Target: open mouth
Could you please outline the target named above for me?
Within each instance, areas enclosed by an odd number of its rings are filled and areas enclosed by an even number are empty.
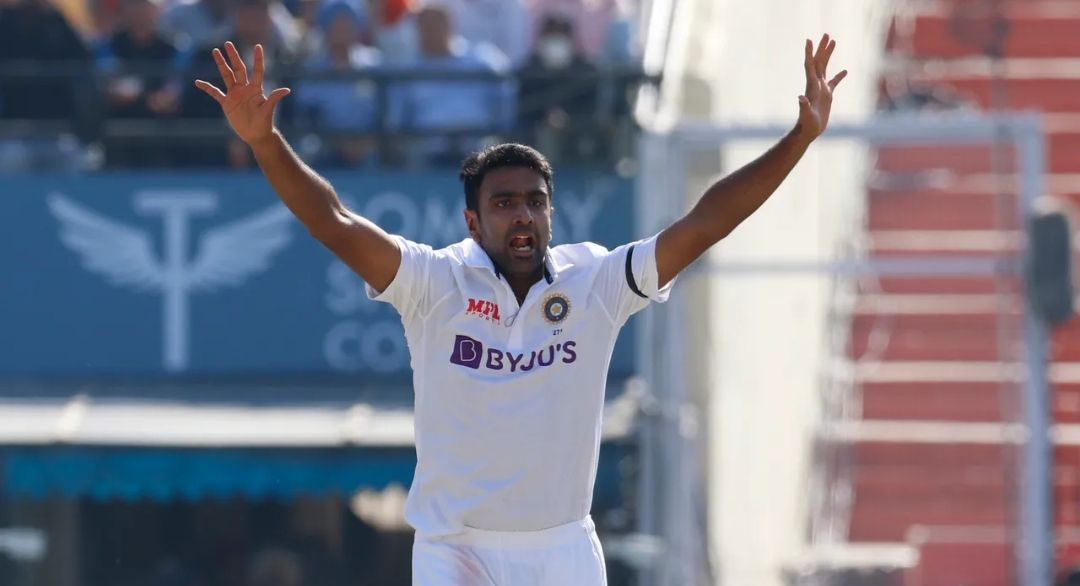
[[[511,252],[516,256],[523,257],[531,256],[534,250],[534,241],[532,237],[527,235],[521,235],[512,237],[509,244]]]

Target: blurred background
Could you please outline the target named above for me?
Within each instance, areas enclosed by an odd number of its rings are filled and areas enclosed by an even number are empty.
[[[828,31],[840,42],[832,66],[852,71],[836,95],[832,126],[767,205],[683,275],[670,303],[645,310],[624,329],[612,361],[594,509],[612,585],[1026,586],[1080,583],[1080,343],[1073,315],[1072,201],[1080,196],[1080,2],[1066,0],[0,0],[0,405],[0,586],[408,586],[412,535],[401,514],[415,464],[409,355],[393,310],[365,299],[361,281],[317,244],[279,203],[212,101],[192,87],[193,78],[218,79],[208,50],[231,38],[246,57],[256,42],[268,47],[267,86],[291,86],[277,123],[304,159],[329,178],[352,208],[388,230],[439,247],[465,237],[457,165],[469,150],[507,139],[535,145],[556,164],[555,243],[592,240],[610,247],[654,233],[684,212],[710,183],[760,154],[792,125],[803,88],[802,45]]]

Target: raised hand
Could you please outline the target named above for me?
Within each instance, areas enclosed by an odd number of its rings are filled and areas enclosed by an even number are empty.
[[[847,71],[843,70],[830,80],[826,81],[827,66],[837,44],[826,33],[822,38],[815,53],[812,41],[807,38],[805,46],[805,59],[806,87],[805,94],[799,97],[799,131],[811,140],[822,134],[826,128],[830,117],[833,94],[837,86],[847,75]]]
[[[219,49],[215,48],[212,54],[223,80],[225,92],[212,84],[202,80],[196,80],[194,84],[220,104],[230,125],[236,134],[245,142],[252,145],[273,135],[273,116],[276,105],[291,92],[288,88],[276,88],[266,97],[263,92],[263,80],[265,64],[264,50],[261,45],[255,45],[253,71],[249,80],[247,68],[233,42],[225,42],[225,48],[231,63],[231,67]]]

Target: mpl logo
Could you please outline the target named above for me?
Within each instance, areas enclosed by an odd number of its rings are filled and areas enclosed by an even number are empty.
[[[479,317],[486,320],[496,322],[500,321],[499,306],[494,302],[469,298],[466,312],[466,316],[471,315]]]
[[[483,343],[468,336],[456,335],[450,363],[476,370],[482,367],[493,371],[526,372],[531,370],[550,366],[558,361],[567,364],[575,363],[577,356],[575,341],[568,341],[552,344],[540,350],[533,350],[526,361],[526,354],[501,350],[491,347],[485,348]]]
[[[242,285],[245,279],[269,268],[273,255],[290,243],[289,224],[293,218],[286,207],[278,204],[244,218],[207,230],[199,240],[199,252],[193,260],[186,259],[190,234],[189,221],[192,216],[212,212],[217,208],[217,195],[203,191],[142,191],[135,195],[134,207],[140,214],[161,216],[164,226],[163,260],[156,259],[150,234],[102,215],[58,193],[49,194],[47,201],[48,207],[59,222],[61,241],[79,255],[86,270],[101,274],[113,285],[161,293],[163,297],[163,361],[166,371],[184,371],[188,363],[189,295],[196,292],[209,292],[222,287]]]

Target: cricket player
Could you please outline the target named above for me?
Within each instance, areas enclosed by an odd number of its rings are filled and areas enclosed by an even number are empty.
[[[815,49],[810,39],[805,44],[805,89],[794,128],[764,155],[711,186],[689,212],[657,235],[610,250],[588,242],[549,247],[556,197],[551,166],[539,152],[518,144],[502,144],[471,155],[461,166],[468,239],[440,250],[391,235],[342,205],[332,186],[301,161],[273,125],[273,109],[291,90],[282,87],[263,95],[264,50],[257,45],[250,73],[232,42],[212,51],[225,87],[198,80],[195,85],[218,102],[235,133],[249,145],[273,189],[310,232],[364,280],[370,297],[394,305],[403,322],[414,374],[417,468],[406,506],[406,518],[416,532],[412,563],[414,586],[600,586],[606,584],[603,554],[589,515],[598,457],[607,371],[617,334],[628,318],[654,301],[665,302],[675,276],[765,203],[828,124],[833,93],[846,71],[828,80],[826,70],[836,45],[826,34]]]

